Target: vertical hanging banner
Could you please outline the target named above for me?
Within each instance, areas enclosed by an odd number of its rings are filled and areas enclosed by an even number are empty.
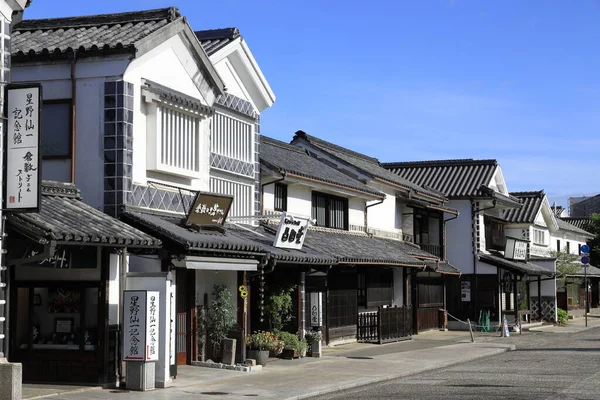
[[[29,84],[25,85],[9,84],[5,90],[5,105],[6,125],[4,139],[4,178],[3,209],[12,212],[39,212],[41,196],[40,190],[41,180],[41,128],[42,86],[38,84]]]
[[[154,361],[158,360],[159,302],[159,291],[130,290],[124,291],[123,302],[123,360],[128,361]]]

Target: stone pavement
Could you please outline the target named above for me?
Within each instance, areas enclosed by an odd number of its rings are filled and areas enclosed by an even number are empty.
[[[179,376],[169,388],[143,392],[75,386],[43,385],[23,384],[23,399],[33,399],[53,396],[52,399],[104,399],[113,397],[122,400],[210,398],[245,399],[252,397],[263,399],[300,399],[343,389],[396,378],[499,354],[514,349],[514,344],[510,344],[497,333],[474,332],[475,342],[471,342],[469,333],[462,331],[432,331],[415,335],[412,340],[381,345],[356,343],[323,348],[323,357],[291,360],[273,359],[260,371],[242,372],[201,367],[185,366],[178,368]],[[543,326],[531,326],[530,331],[554,333],[571,333],[600,326],[600,318],[590,317],[586,328],[583,317],[570,321],[567,327]],[[511,332],[512,343],[518,343],[518,334]],[[522,336],[530,334],[526,329]]]

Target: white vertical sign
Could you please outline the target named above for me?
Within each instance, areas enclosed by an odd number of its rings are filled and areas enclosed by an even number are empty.
[[[175,327],[176,309],[175,290],[176,288],[174,284],[171,284],[170,291],[170,340],[169,365],[176,365],[176,336]]]
[[[158,351],[159,345],[158,341],[159,333],[159,327],[158,323],[159,319],[159,291],[149,291],[147,294],[147,314],[146,329],[146,361],[154,361],[158,360]]]
[[[5,178],[4,209],[19,212],[33,212],[38,211],[40,206],[41,160],[40,148],[41,132],[41,109],[42,89],[40,84],[35,85],[8,85],[6,92],[6,104],[5,112],[7,117],[6,124],[5,151]]]
[[[123,313],[124,317],[123,336],[123,360],[130,361],[153,361],[158,360],[159,304],[159,291],[132,291],[124,291],[123,302]]]
[[[310,319],[311,327],[319,327],[323,325],[322,304],[322,292],[314,292],[310,294]]]

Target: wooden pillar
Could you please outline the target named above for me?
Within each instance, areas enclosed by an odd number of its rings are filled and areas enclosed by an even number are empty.
[[[246,358],[246,351],[245,338],[248,333],[249,321],[250,316],[249,307],[250,296],[246,271],[238,271],[237,278],[238,288],[244,287],[247,294],[245,298],[241,295],[243,291],[239,290],[234,294],[237,299],[237,303],[238,313],[237,318],[240,329],[240,337],[238,342],[236,345],[236,357],[238,362],[243,362]]]
[[[514,296],[513,294],[514,302],[516,304],[513,305],[514,311],[515,323],[516,325],[519,321],[518,310],[519,306],[518,301],[518,290],[517,275],[512,273],[513,277],[513,290]]]
[[[542,321],[543,320],[542,305],[541,286],[541,276],[538,276],[537,282],[538,286],[538,300],[539,316],[539,320]]]
[[[108,296],[109,288],[110,264],[110,250],[105,248],[97,248],[100,253],[100,261],[101,283],[99,297],[98,320],[98,342],[99,348],[97,352],[99,359],[98,361],[100,366],[101,373],[100,378],[102,383],[108,382],[108,360],[109,328],[108,324],[109,312]],[[115,354],[121,350],[119,349],[115,349]]]
[[[195,292],[195,282],[196,278],[194,270],[181,269],[183,270],[185,275],[186,293],[186,300],[185,298],[187,314],[187,335],[186,342],[188,351],[186,355],[186,364],[191,366],[191,361],[197,359],[197,326],[194,322],[196,321]]]

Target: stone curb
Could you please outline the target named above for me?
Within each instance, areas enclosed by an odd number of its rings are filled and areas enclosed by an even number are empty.
[[[196,361],[192,361],[191,365],[193,366],[220,369],[230,370],[242,372],[253,372],[262,370],[262,365],[249,366],[235,365],[231,365],[220,363],[210,362]]]
[[[420,373],[425,372],[472,361],[490,356],[501,354],[505,352],[517,350],[515,345],[504,345],[507,347],[497,349],[486,354],[479,355],[454,361],[448,361],[439,363],[435,365],[426,367],[408,372],[380,377],[337,386],[327,389],[282,399],[283,400],[299,400],[331,393],[376,383],[382,382],[413,375]]]
[[[84,388],[72,390],[60,391],[55,392],[51,393],[47,393],[42,395],[30,397],[23,397],[24,400],[31,400],[44,398],[65,395],[80,393],[96,390],[99,390],[104,389],[100,386],[93,386],[95,387]]]

